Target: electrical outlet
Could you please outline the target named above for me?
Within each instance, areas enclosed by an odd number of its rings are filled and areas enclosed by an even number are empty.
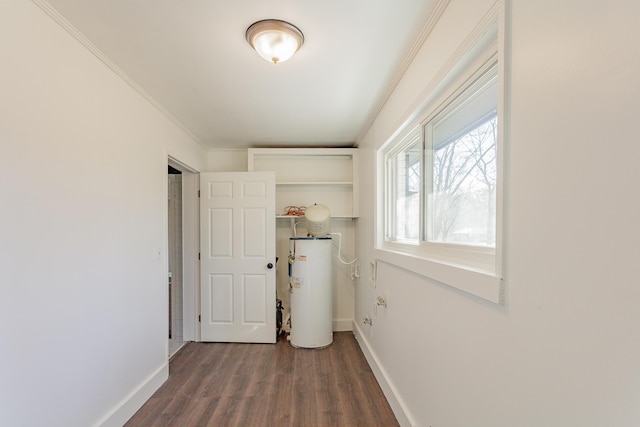
[[[373,259],[369,259],[369,276],[371,280],[375,282],[377,278],[377,260]]]
[[[369,260],[368,282],[371,287],[375,289],[376,288],[377,270],[377,260],[373,259]]]

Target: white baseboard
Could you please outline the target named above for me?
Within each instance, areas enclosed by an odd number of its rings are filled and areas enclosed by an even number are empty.
[[[149,377],[127,396],[100,421],[96,425],[102,427],[122,427],[144,404],[163,383],[167,380],[169,373],[169,365],[167,361]]]
[[[333,319],[333,331],[337,332],[346,331],[352,331],[353,319]]]
[[[386,372],[379,362],[376,356],[358,325],[354,319],[353,324],[353,331],[362,351],[378,382],[400,425],[404,427],[415,427],[416,424],[406,408],[406,406],[398,394],[395,388],[390,381]]]

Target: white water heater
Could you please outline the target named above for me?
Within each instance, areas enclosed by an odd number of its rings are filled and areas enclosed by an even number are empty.
[[[293,246],[292,264],[290,282],[290,293],[291,323],[290,342],[294,347],[309,348],[318,348],[325,347],[331,344],[333,340],[332,301],[332,243],[330,237],[295,237],[290,239]]]

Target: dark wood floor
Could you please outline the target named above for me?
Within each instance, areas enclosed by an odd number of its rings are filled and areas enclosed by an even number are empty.
[[[295,349],[285,340],[269,344],[188,343],[171,361],[169,379],[132,418],[125,426],[244,426],[399,426],[354,337],[351,332],[334,333],[334,343],[325,349]]]

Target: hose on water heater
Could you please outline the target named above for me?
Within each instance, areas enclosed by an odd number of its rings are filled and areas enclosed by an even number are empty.
[[[356,278],[360,277],[359,270],[359,258],[356,258],[348,262],[342,259],[341,243],[342,239],[342,234],[338,232],[334,232],[332,233],[328,233],[328,235],[333,235],[338,236],[338,254],[337,259],[343,264],[347,265],[351,265],[351,278],[352,280]]]
[[[338,260],[342,263],[346,265],[348,265],[356,263],[359,259],[360,258],[356,258],[349,262],[343,260],[342,257],[341,246],[342,234],[337,232],[333,232],[331,233],[327,233],[330,235],[334,235],[338,236]]]

